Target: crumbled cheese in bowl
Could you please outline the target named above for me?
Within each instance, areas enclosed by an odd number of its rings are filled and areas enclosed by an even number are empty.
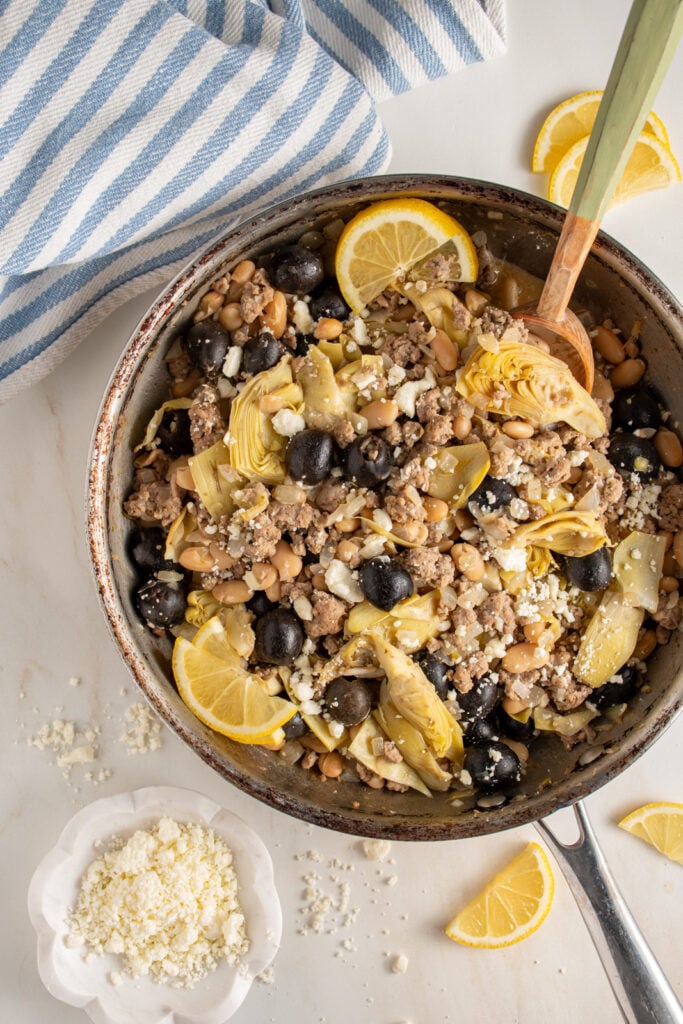
[[[238,880],[234,869],[232,852],[213,830],[196,823],[182,823],[163,816],[149,829],[136,831],[128,840],[114,839],[108,848],[88,866],[82,878],[76,907],[69,922],[68,945],[83,944],[86,955],[109,953],[121,955],[123,972],[133,977],[148,975],[157,982],[170,982],[175,987],[191,988],[224,960],[234,965],[249,948],[245,919],[238,897]]]

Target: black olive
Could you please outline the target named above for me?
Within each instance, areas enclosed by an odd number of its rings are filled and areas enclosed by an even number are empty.
[[[473,746],[466,751],[464,759],[464,768],[470,775],[475,786],[486,791],[490,791],[511,786],[519,782],[521,778],[521,763],[516,754],[503,742],[492,741],[479,746]]]
[[[265,613],[256,620],[254,630],[255,634],[254,661],[278,665],[291,665],[301,652],[305,637],[304,631],[299,619],[294,613],[286,609],[279,607]]]
[[[216,376],[220,371],[231,343],[229,334],[220,324],[215,321],[208,319],[195,324],[188,331],[185,340],[185,349],[192,363],[206,376]]]
[[[630,433],[618,433],[612,437],[607,454],[608,459],[622,476],[627,479],[635,473],[643,480],[649,480],[656,476],[661,464],[656,448],[652,442]]]
[[[428,680],[432,683],[437,694],[442,700],[446,700],[450,686],[448,675],[449,670],[448,666],[433,654],[427,651],[421,651],[416,655],[414,660],[418,663]]]
[[[367,682],[361,679],[352,679],[339,678],[332,681],[328,686],[325,692],[325,706],[331,717],[346,726],[351,726],[359,723],[365,719],[370,712],[372,704],[372,691]]]
[[[136,591],[135,602],[138,613],[149,628],[167,628],[183,621],[186,607],[186,598],[183,586],[165,582],[152,577]]]
[[[189,410],[180,408],[166,411],[163,416],[159,427],[156,436],[162,449],[173,458],[186,454],[193,454],[193,445],[190,428]]]
[[[372,434],[368,434],[357,438],[344,450],[344,469],[346,478],[352,480],[362,487],[372,487],[388,478],[393,464],[393,458],[392,449],[383,438]]]
[[[468,502],[479,507],[482,512],[488,513],[498,509],[508,507],[513,500],[519,496],[513,486],[504,480],[489,476],[487,476],[469,498]]]
[[[278,607],[277,603],[270,601],[267,597],[264,591],[256,591],[251,599],[247,602],[247,606],[258,618],[274,608]]]
[[[285,352],[284,346],[270,331],[264,330],[254,337],[248,340],[242,350],[242,361],[241,368],[242,372],[248,375],[254,375],[275,366]]]
[[[519,721],[508,714],[500,705],[497,711],[497,723],[500,734],[509,738],[523,741],[527,741],[533,737],[535,730],[535,725],[533,714],[530,714],[526,722]]]
[[[182,569],[171,560],[167,560],[164,556],[165,544],[165,535],[161,528],[155,527],[144,528],[136,526],[131,535],[128,547],[131,558],[137,567],[154,572],[161,570],[179,570],[182,574]]]
[[[638,386],[617,391],[612,404],[613,426],[619,426],[630,431],[645,428],[658,428],[662,422],[662,414],[658,401],[651,391],[643,386]]]
[[[295,479],[308,484],[318,483],[325,479],[334,465],[335,450],[334,441],[331,435],[321,430],[312,428],[302,430],[290,439],[285,452],[285,461],[289,474]]]
[[[485,718],[481,718],[461,723],[463,727],[463,735],[464,743],[468,746],[478,746],[497,740],[499,733],[496,723],[493,719]]]
[[[388,611],[398,603],[410,597],[414,592],[414,586],[411,576],[398,562],[385,556],[378,556],[365,563],[362,567],[360,573],[360,580],[363,593],[370,603],[383,610]]]
[[[640,676],[636,667],[627,663],[605,683],[601,686],[594,689],[586,701],[598,708],[606,707],[626,702],[637,690]]]
[[[313,334],[295,334],[295,345],[292,353],[296,356],[306,356],[311,345],[317,344],[317,340]]]
[[[310,315],[316,320],[322,317],[334,318],[343,321],[349,316],[350,309],[343,298],[335,281],[324,281],[314,292],[309,303]]]
[[[294,245],[282,249],[274,254],[270,263],[270,274],[271,280],[275,287],[287,293],[310,294],[322,281],[324,276],[323,263],[321,257],[310,249],[302,245]]]
[[[501,694],[497,683],[493,681],[490,674],[486,674],[479,679],[473,681],[473,686],[467,693],[457,693],[457,702],[464,718],[470,720],[486,718],[494,711],[500,699]]]
[[[301,715],[297,712],[283,727],[286,739],[290,740],[299,738],[307,733],[308,728]]]
[[[586,592],[591,592],[604,589],[608,586],[613,574],[611,561],[608,548],[604,546],[591,554],[580,557],[565,556],[564,561],[565,573],[570,584]]]

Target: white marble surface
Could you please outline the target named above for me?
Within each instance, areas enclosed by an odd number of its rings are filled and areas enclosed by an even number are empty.
[[[0,854],[2,889],[0,940],[0,1019],[18,1024],[83,1024],[85,1013],[54,1001],[37,978],[33,935],[26,911],[26,890],[35,867],[74,811],[96,797],[145,785],[166,784],[194,787],[241,815],[261,834],[272,854],[285,914],[284,936],[271,984],[257,984],[234,1020],[240,1024],[334,1024],[351,1019],[357,1024],[427,1024],[483,1019],[497,1024],[586,1021],[616,1024],[621,1018],[575,905],[558,869],[556,898],[550,916],[535,937],[508,950],[478,953],[448,942],[441,928],[457,907],[534,835],[534,828],[460,843],[392,844],[392,863],[378,866],[364,858],[357,840],[287,819],[227,785],[164,727],[162,749],[133,756],[121,740],[125,712],[140,697],[106,630],[90,576],[83,521],[85,479],[90,434],[107,379],[129,335],[154,295],[147,293],[118,310],[47,381],[0,409],[2,522],[0,613],[0,673],[3,701],[0,723]],[[541,184],[527,170],[532,138],[546,111],[567,94],[604,84],[628,6],[625,0],[515,0],[509,3],[509,55],[385,104],[382,112],[394,144],[393,170],[437,171],[484,178],[537,192]],[[650,800],[683,800],[683,720],[679,720],[638,762],[587,802],[607,858],[638,922],[676,990],[683,997],[681,900],[683,871],[615,827],[620,815]],[[680,237],[683,186],[640,198],[608,214],[604,228],[643,259],[679,298],[683,297],[683,253]],[[26,743],[43,724],[58,716],[100,729],[98,769],[110,769],[111,776],[97,785],[85,778],[87,768],[76,766],[68,782],[54,763],[54,755]],[[343,926],[340,914],[328,915],[333,934],[301,936],[304,876],[310,869],[320,874],[320,886],[336,899],[338,880],[350,882],[350,905],[359,909],[355,925]],[[655,106],[669,127],[675,151],[683,158],[683,52],[678,53]],[[391,962],[400,953],[410,960],[405,974],[392,973]],[[319,863],[297,858],[312,850],[321,855]],[[329,868],[334,857],[351,868]]]

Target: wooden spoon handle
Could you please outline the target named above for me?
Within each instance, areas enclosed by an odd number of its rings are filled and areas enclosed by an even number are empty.
[[[563,229],[538,307],[539,313],[556,322],[560,321],[605,212],[612,198],[683,32],[683,0],[634,0],[590,137]]]

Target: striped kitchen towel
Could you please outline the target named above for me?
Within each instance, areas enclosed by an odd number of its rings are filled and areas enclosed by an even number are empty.
[[[0,401],[42,378],[119,304],[147,288],[171,279],[197,250],[231,224],[261,207],[312,187],[385,170],[391,154],[375,103],[505,50],[503,0],[0,0]]]

